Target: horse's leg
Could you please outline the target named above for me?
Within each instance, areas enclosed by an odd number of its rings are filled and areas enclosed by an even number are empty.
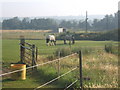
[[[49,46],[49,39],[46,39],[46,45]]]
[[[64,40],[64,44],[67,44],[66,41],[67,40]]]
[[[46,43],[47,46],[49,46],[49,43]]]
[[[54,41],[54,45],[56,45],[56,41]]]
[[[52,45],[54,46],[55,45],[55,41],[53,39],[52,41]]]
[[[51,46],[51,40],[49,43],[49,46]]]
[[[52,40],[51,42],[51,47],[52,45]]]
[[[53,40],[52,43],[53,47],[55,45]]]
[[[54,40],[53,43],[54,47],[56,45]]]
[[[49,41],[48,46],[51,46],[51,43]]]
[[[52,46],[54,45],[53,42],[54,41],[51,42]]]
[[[50,46],[52,46],[52,41],[50,41]]]

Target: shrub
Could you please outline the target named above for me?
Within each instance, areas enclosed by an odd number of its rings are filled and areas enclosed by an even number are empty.
[[[112,44],[106,44],[105,47],[105,51],[109,53],[112,53]]]
[[[106,49],[104,50],[108,53],[117,54],[119,53],[118,50],[118,46],[116,46],[111,43],[107,44],[106,44],[104,49]]]
[[[60,52],[60,56],[63,57],[68,55],[71,54],[71,49],[69,48],[64,48],[66,47],[62,48],[58,48],[55,52],[55,56],[58,57],[59,56],[59,52]]]

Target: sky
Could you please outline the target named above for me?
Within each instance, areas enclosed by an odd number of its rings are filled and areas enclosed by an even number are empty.
[[[89,15],[100,15],[113,14],[118,11],[118,4],[119,0],[0,0],[0,16],[5,17],[16,17],[14,16],[23,17],[29,17],[46,16],[84,16],[87,9]]]

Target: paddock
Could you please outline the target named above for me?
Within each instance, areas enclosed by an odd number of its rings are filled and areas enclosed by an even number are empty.
[[[116,77],[117,73],[117,66],[116,64],[118,60],[117,56],[113,54],[109,54],[103,51],[105,43],[111,43],[111,41],[76,41],[76,43],[70,47],[69,45],[65,45],[64,46],[63,41],[59,40],[57,41],[58,45],[56,46],[52,46],[50,47],[46,46],[45,41],[46,40],[26,40],[26,42],[33,44],[34,44],[39,48],[38,50],[39,54],[38,58],[40,58],[40,63],[43,63],[48,62],[47,57],[53,55],[58,48],[63,48],[63,47],[67,48],[72,49],[76,47],[86,48],[93,48],[97,50],[93,51],[90,49],[90,50],[89,54],[83,54],[83,76],[85,80],[84,83],[84,87],[89,87],[89,83],[93,83],[93,86],[90,87],[118,87],[117,86],[117,79]],[[48,80],[52,80],[54,75],[54,77],[57,77],[57,73],[56,71],[58,68],[56,63],[53,64],[48,65],[44,66],[46,67],[42,66],[38,68],[39,72],[40,73],[36,73],[35,77],[32,77],[32,80],[30,75],[27,76],[27,80],[25,81],[14,81],[6,80],[7,81],[3,82],[4,88],[9,87],[15,87],[13,88],[20,87],[24,87],[35,88],[44,83],[41,81],[45,80],[45,82],[47,82],[46,77]],[[10,67],[9,66],[11,62],[17,62],[19,59],[19,40],[5,39],[2,41],[3,43],[3,63],[3,68],[6,68],[6,66]],[[71,65],[73,66],[77,64],[73,63],[78,60],[76,56],[70,56],[72,57],[65,58],[64,61],[59,62],[62,64],[61,69],[62,70],[61,75],[63,74],[74,67],[71,67]],[[46,86],[49,87],[53,86],[65,88],[64,84],[65,85],[66,84],[62,81],[68,82],[68,85],[66,85],[67,86],[76,80],[76,79],[70,82],[67,80],[66,79],[72,80],[70,79],[75,75],[76,75],[74,71],[73,73],[75,74],[70,73],[72,74],[68,75],[62,79],[61,78],[59,83],[57,80],[57,84],[58,82],[60,86],[58,86],[54,83]],[[101,77],[106,77],[103,81],[102,83],[101,81]],[[112,85],[107,82],[111,82],[112,83],[114,81],[116,83],[111,86]],[[79,82],[77,82],[74,84],[79,86]],[[99,86],[96,84],[100,82]],[[54,68],[54,64],[56,67],[57,68]],[[116,78],[116,79],[111,78],[112,77]],[[114,73],[115,74],[110,74],[110,73]],[[116,43],[118,42],[114,42],[112,43]],[[112,62],[114,62],[114,66],[113,64]],[[108,80],[108,76],[110,77]],[[94,63],[94,65],[91,64]],[[49,79],[47,78],[48,76],[49,78]],[[90,79],[90,80],[87,79],[91,78]],[[109,80],[111,81],[106,81]],[[106,84],[101,84],[104,83]],[[109,62],[109,66],[108,64]],[[49,67],[49,71],[48,69]],[[99,75],[98,73],[99,71]],[[94,76],[93,74],[94,72]],[[86,81],[87,80],[89,81]],[[61,82],[63,83],[60,83]],[[106,85],[107,83],[107,86]]]

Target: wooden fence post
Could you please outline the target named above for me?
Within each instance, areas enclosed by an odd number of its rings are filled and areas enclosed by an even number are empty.
[[[79,51],[79,67],[80,79],[80,89],[82,90],[83,89],[83,85],[82,76],[82,53],[83,52]]]
[[[24,39],[24,36],[20,36],[20,44],[22,44],[20,45],[20,60],[21,60],[21,63],[24,63],[25,57],[24,55],[25,55],[25,48],[22,47],[22,46],[25,46],[25,39]],[[21,45],[23,45],[21,46]]]
[[[36,65],[35,58],[36,60],[35,55],[35,45],[33,43],[32,48],[32,66]],[[33,69],[34,69],[34,68],[33,67]]]
[[[38,48],[36,46],[36,62],[38,58]]]

